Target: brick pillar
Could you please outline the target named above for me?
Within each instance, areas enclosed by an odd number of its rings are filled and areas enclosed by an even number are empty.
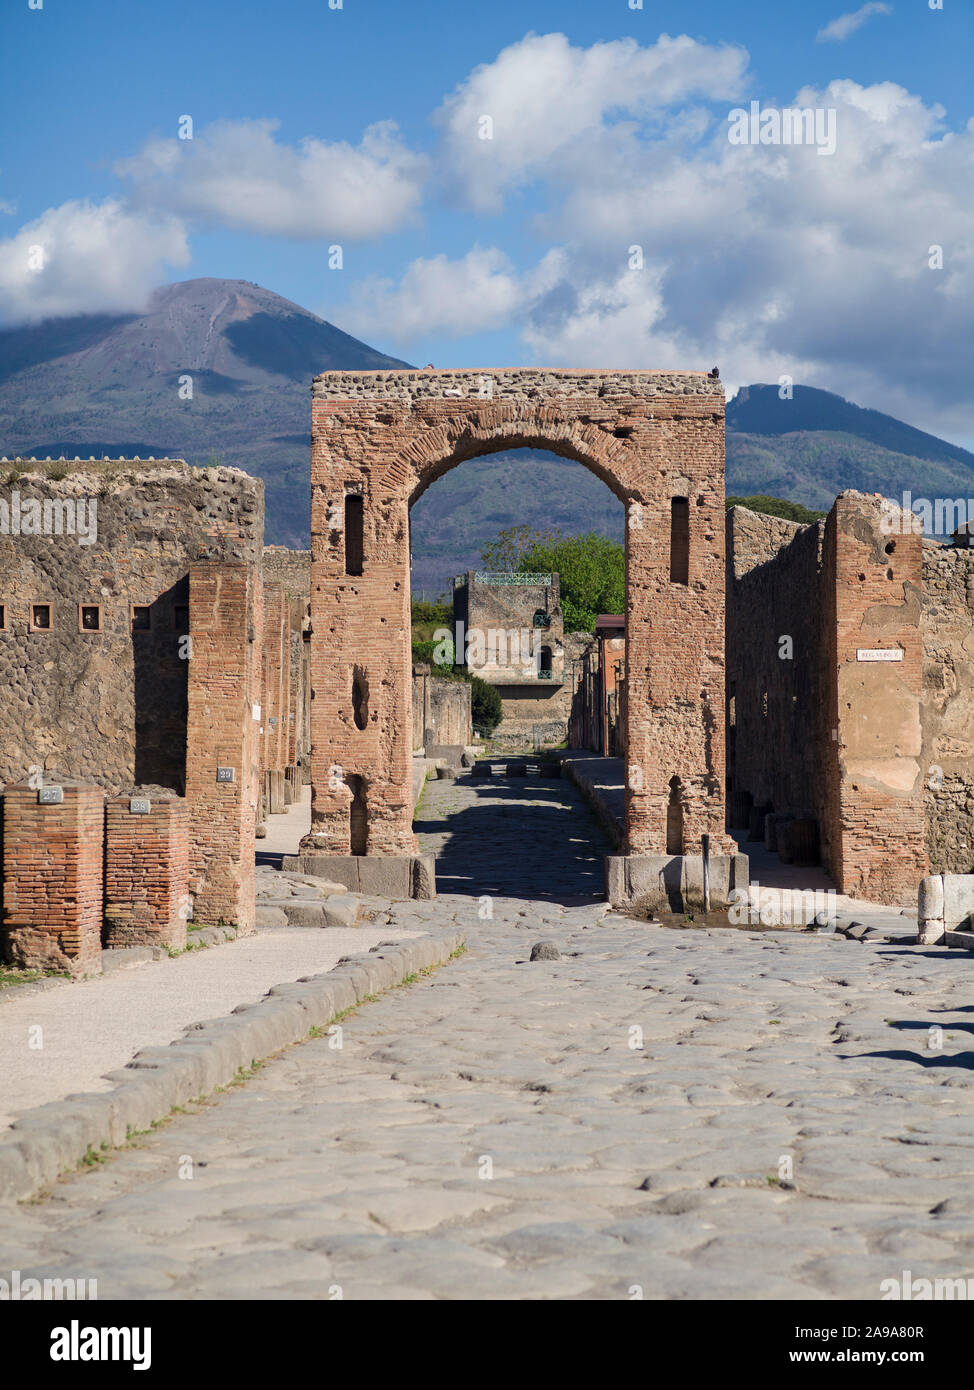
[[[254,884],[258,762],[258,726],[252,712],[260,697],[260,652],[259,648],[260,578],[252,564],[200,560],[190,567],[190,633],[192,648],[188,682],[187,793],[190,821],[190,890],[195,895],[194,920],[201,923],[235,925],[243,934],[254,931]]]
[[[682,810],[684,854],[700,855],[702,834],[709,833],[713,854],[736,854],[737,846],[725,832],[724,787],[724,681],[723,648],[724,593],[723,490],[709,487],[690,508],[688,584],[670,579],[670,498],[649,497],[627,508],[626,531],[627,559],[625,668],[627,695],[623,706],[626,777],[626,844],[623,854],[660,855],[667,850],[667,812],[674,789]],[[605,681],[612,660],[603,643],[600,653]]]
[[[263,769],[267,770],[284,769],[285,734],[282,725],[284,678],[284,631],[287,620],[287,595],[280,586],[264,584],[264,599],[262,654],[262,719],[264,735]]]
[[[303,647],[302,626],[305,604],[303,599],[290,597],[288,608],[288,742],[287,765],[295,765],[300,751],[301,730],[303,717],[302,684],[302,665]]]
[[[364,557],[361,574],[346,574],[346,549],[342,523],[346,504],[340,473],[336,470],[328,481],[312,485],[312,538],[311,653],[312,825],[301,846],[302,854],[350,855],[353,788],[365,796],[366,855],[414,856],[418,847],[412,828],[411,781],[411,640],[408,519],[406,492],[375,496],[366,488],[364,494]],[[358,686],[359,728],[356,719],[355,682]]]
[[[106,806],[105,893],[106,946],[156,945],[178,949],[185,947],[189,877],[189,817],[186,801],[180,798],[125,797],[111,799]],[[137,808],[149,805],[147,815]]]
[[[63,783],[60,803],[42,804],[39,790],[24,783],[7,786],[4,792],[3,849],[3,944],[5,961],[19,968],[53,968],[76,976],[101,971],[101,943],[103,899],[104,789],[76,783]]]
[[[923,649],[920,624],[922,588],[922,540],[917,519],[874,496],[848,492],[838,496],[826,523],[823,556],[826,601],[828,680],[832,737],[826,753],[828,813],[823,837],[828,866],[843,893],[901,905],[915,901],[920,879],[926,875],[920,709]]]

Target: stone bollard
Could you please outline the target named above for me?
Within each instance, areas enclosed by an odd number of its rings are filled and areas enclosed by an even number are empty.
[[[918,894],[918,939],[921,944],[936,944],[942,941],[946,930],[944,880],[943,875],[933,875],[922,878]]]

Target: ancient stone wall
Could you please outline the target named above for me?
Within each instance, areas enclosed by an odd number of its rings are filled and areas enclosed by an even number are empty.
[[[925,840],[931,872],[970,874],[974,868],[974,550],[940,545],[934,541],[924,541],[922,568],[923,601],[921,618],[924,652],[924,677],[921,709],[925,814]]]
[[[263,617],[259,564],[206,561],[194,564],[190,571],[190,621],[192,644],[188,698],[188,742],[187,795],[192,833],[190,852],[190,889],[195,897],[194,920],[201,923],[235,925],[242,934],[254,931],[255,836],[260,795],[259,721],[256,717],[261,688],[261,652],[259,638]]]
[[[704,373],[513,370],[325,373],[313,385],[312,458],[313,799],[311,832],[303,843],[304,853],[348,854],[353,805],[367,806],[367,854],[414,855],[410,800],[411,700],[408,508],[436,478],[464,459],[517,446],[548,449],[585,463],[627,507],[628,754],[626,850],[636,854],[664,851],[672,780],[679,780],[687,848],[698,851],[702,832],[712,834],[715,853],[724,849],[724,649],[723,388]],[[673,569],[674,538],[682,544],[683,564]]]
[[[289,651],[285,658],[289,687],[286,700],[284,766],[299,767],[310,776],[310,664],[309,619],[311,571],[311,552],[293,550],[280,546],[265,546],[263,552],[263,569],[265,588],[269,586],[282,590],[287,596],[287,611],[286,620]]]
[[[258,560],[263,530],[263,483],[235,469],[191,469],[179,460],[50,464],[17,459],[0,469],[0,678],[5,694],[0,706],[0,782],[22,779],[35,764],[52,779],[74,778],[98,783],[114,794],[146,783],[184,791],[185,781],[187,661],[180,648],[187,631],[189,566],[195,559]],[[51,534],[34,534],[35,512],[39,512],[39,529]]]
[[[828,635],[835,654],[829,668],[835,736],[831,741],[831,814],[826,834],[832,845],[832,868],[843,893],[902,904],[915,902],[918,883],[927,871],[924,840],[920,712],[923,649],[920,627],[922,573],[920,524],[875,496],[841,492],[827,518],[823,554],[833,622]],[[895,535],[888,530],[889,520],[896,519]]]
[[[468,682],[433,676],[426,665],[414,667],[412,686],[413,748],[419,750],[434,745],[468,746],[472,741],[471,700],[472,688]]]
[[[727,662],[728,735],[728,795],[734,805],[734,793],[748,792],[755,806],[765,806],[780,814],[812,815],[827,835],[829,801],[826,750],[830,739],[825,642],[826,624],[822,566],[823,524],[804,526],[737,507],[728,511]],[[829,860],[830,846],[822,845],[823,859]]]
[[[842,892],[889,902],[910,902],[925,871],[920,733],[921,657],[921,540],[910,519],[879,497],[840,493],[824,525],[801,526],[735,509],[728,515],[728,772],[732,815],[743,794],[754,808],[816,821],[822,858]]]

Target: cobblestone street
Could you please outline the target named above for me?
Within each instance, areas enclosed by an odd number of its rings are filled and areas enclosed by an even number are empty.
[[[469,948],[457,961],[364,1005],[344,1020],[341,1050],[326,1035],[288,1049],[247,1080],[56,1187],[49,1198],[3,1212],[0,1265],[27,1273],[97,1278],[99,1297],[424,1299],[601,1298],[878,1299],[884,1280],[974,1274],[974,1128],[970,1100],[973,961],[964,953],[789,932],[663,929],[619,917],[598,900],[605,843],[574,786],[556,779],[474,779],[429,783],[417,814],[424,849],[438,852],[439,900],[391,905],[389,922],[412,930],[462,924]],[[530,948],[540,939],[556,943],[561,959],[529,962]]]

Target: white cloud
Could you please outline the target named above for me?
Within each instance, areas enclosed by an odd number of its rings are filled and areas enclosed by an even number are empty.
[[[621,98],[612,112],[589,101],[589,127],[573,129],[565,150],[558,146],[557,120],[528,133],[485,190],[500,207],[524,177],[534,178],[532,228],[551,250],[525,271],[495,249],[413,263],[398,284],[377,281],[357,303],[353,329],[368,339],[390,332],[409,341],[514,327],[532,360],[558,365],[709,368],[717,362],[729,386],[790,375],[794,380],[831,389],[931,427],[949,415],[955,436],[974,429],[968,379],[974,315],[974,255],[967,196],[974,172],[974,120],[962,131],[944,130],[944,111],[890,81],[867,86],[844,80],[797,92],[789,104],[836,109],[836,153],[823,159],[813,146],[731,146],[725,108],[707,112],[676,83],[673,104],[642,129]],[[533,90],[521,95],[504,53],[499,61],[508,110],[524,114],[543,82],[525,66],[516,79]],[[555,58],[568,56],[581,88],[586,68],[556,35]],[[479,69],[470,80],[483,92],[498,87],[491,69]],[[449,160],[456,156],[453,116],[444,136]],[[944,269],[930,268],[931,247],[943,246]],[[640,247],[644,269],[630,269],[631,247]]]
[[[974,250],[966,203],[974,161],[974,121],[963,133],[941,133],[942,112],[889,82],[870,88],[844,80],[797,94],[795,105],[836,107],[838,140],[835,156],[822,159],[809,147],[735,147],[721,128],[692,152],[647,147],[636,161],[582,172],[577,184],[546,214],[544,229],[566,248],[566,275],[542,303],[529,309],[524,335],[535,355],[556,364],[709,367],[716,361],[732,384],[780,375],[842,392],[854,378],[860,393],[880,405],[896,391],[912,397],[915,411],[966,398],[974,285]],[[927,260],[932,245],[944,247],[944,270],[931,270]],[[641,246],[645,270],[628,270],[629,246]]]
[[[359,283],[341,312],[342,326],[354,333],[378,333],[400,344],[412,343],[435,334],[451,338],[497,329],[518,321],[538,297],[565,273],[560,252],[549,253],[536,268],[524,274],[517,272],[506,255],[497,249],[474,247],[466,256],[452,261],[445,255],[410,262],[398,283],[374,276]]]
[[[642,48],[633,38],[600,43],[586,49],[572,47],[563,33],[532,34],[503,50],[494,62],[477,67],[442,105],[434,118],[443,135],[442,163],[445,180],[473,207],[481,211],[499,210],[505,193],[538,176],[571,178],[577,162],[597,160],[600,151],[627,139],[641,123],[658,120],[667,107],[690,98],[732,99],[739,94],[748,54],[739,47],[705,45],[685,36],[660,36],[656,43]],[[624,111],[630,121],[609,123],[608,116]]]
[[[820,42],[828,41],[841,42],[848,38],[874,15],[886,15],[892,13],[892,7],[880,0],[871,0],[856,11],[844,14],[831,21],[818,31],[816,38]]]
[[[52,208],[8,238],[0,240],[0,318],[9,323],[37,321],[49,317],[90,312],[124,312],[143,308],[152,289],[164,278],[166,266],[184,266],[190,261],[184,228],[177,219],[133,212],[115,199],[98,204],[74,201]]]
[[[280,123],[273,120],[217,121],[191,139],[154,139],[136,155],[116,164],[116,172],[131,182],[133,203],[173,211],[208,225],[222,224],[262,234],[304,238],[369,239],[398,228],[416,213],[428,164],[401,141],[395,123],[381,122],[367,128],[359,145],[306,138],[295,147],[277,141],[274,135]]]

